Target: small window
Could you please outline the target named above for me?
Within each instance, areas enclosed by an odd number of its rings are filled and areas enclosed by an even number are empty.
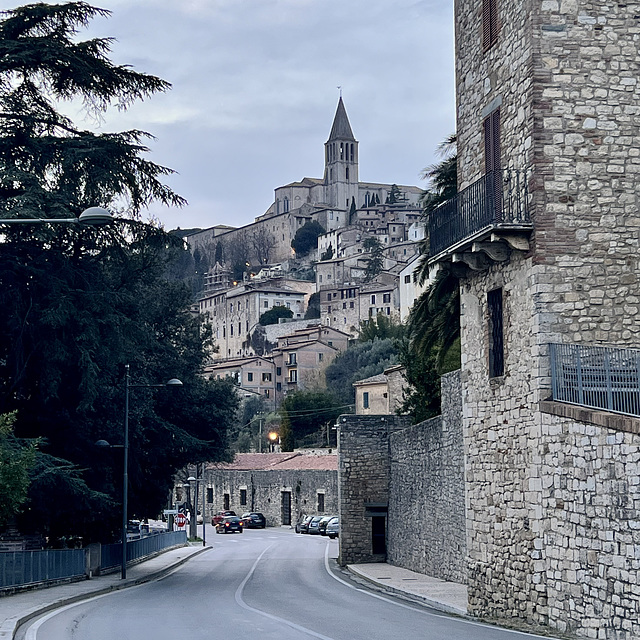
[[[383,303],[390,303],[391,299],[391,294],[389,293],[385,293],[387,294],[383,294]]]
[[[325,510],[325,494],[323,493],[318,493],[317,496],[318,512],[324,512]]]
[[[323,358],[324,354],[322,353],[318,353],[318,362],[322,362],[323,360]]]
[[[485,51],[495,45],[498,39],[499,26],[498,21],[498,0],[483,0],[482,24],[483,34],[483,48]]]
[[[223,497],[223,509],[225,510],[229,510],[230,508],[230,495],[229,493],[225,493]]]
[[[212,504],[213,502],[213,488],[207,488],[206,493],[206,500],[208,504]]]
[[[410,284],[411,280],[411,275],[405,275],[404,278],[404,283],[406,284]]]
[[[247,503],[247,490],[245,489],[240,489],[240,505],[245,506]]]
[[[492,378],[504,375],[504,353],[503,330],[503,293],[502,289],[497,289],[492,291],[488,292],[487,298],[488,306],[488,313],[489,355],[489,376]]]
[[[371,295],[371,304],[374,305],[376,304],[376,297],[375,295]]]
[[[277,376],[281,376],[282,374],[282,369],[281,367],[277,367],[276,370],[276,374]]]
[[[262,381],[265,382],[270,382],[272,379],[272,375],[269,371],[269,373],[263,373],[262,376]]]
[[[363,392],[363,407],[364,409],[368,409],[369,407],[369,392]]]
[[[282,388],[282,384],[281,382],[277,382],[276,385],[276,390],[277,392],[281,392]]]
[[[252,382],[253,380],[253,372],[248,372],[247,375],[247,380],[248,382]]]

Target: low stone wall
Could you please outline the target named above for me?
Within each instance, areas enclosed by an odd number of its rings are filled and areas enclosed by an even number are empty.
[[[338,501],[337,472],[325,470],[259,470],[247,471],[207,469],[205,479],[205,489],[212,489],[212,502],[208,502],[206,516],[209,520],[212,514],[225,508],[225,494],[229,496],[229,509],[233,510],[239,515],[245,512],[255,511],[263,513],[267,521],[267,526],[294,525],[302,514],[332,515],[338,513]],[[284,523],[283,512],[283,493],[290,493],[291,505],[291,516],[290,523]],[[318,510],[318,494],[323,495],[324,511]],[[242,495],[246,496],[246,504],[241,503]]]
[[[394,433],[390,437],[390,487],[387,531],[388,563],[449,581],[465,583],[467,578],[464,456],[460,373],[457,371],[442,377],[442,414],[430,420]]]

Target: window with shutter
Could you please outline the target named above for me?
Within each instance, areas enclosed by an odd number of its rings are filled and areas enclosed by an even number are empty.
[[[497,42],[499,29],[498,26],[498,9],[497,4],[498,0],[483,0],[482,22],[483,30],[483,48],[485,51],[492,47]]]
[[[504,348],[503,325],[503,292],[501,288],[488,292],[487,301],[488,305],[489,335],[489,377],[492,378],[504,375]]]
[[[485,171],[487,175],[487,197],[492,199],[487,204],[494,213],[496,223],[500,222],[502,218],[501,214],[502,210],[502,189],[500,129],[500,109],[498,108],[490,113],[484,120],[483,124],[484,128],[485,160]]]

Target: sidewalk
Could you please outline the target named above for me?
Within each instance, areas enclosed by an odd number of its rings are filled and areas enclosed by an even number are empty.
[[[347,565],[348,570],[354,574],[378,586],[388,592],[408,598],[444,612],[465,616],[467,615],[467,585],[449,582],[384,563],[368,563]]]
[[[127,578],[122,580],[119,572],[86,580],[40,589],[36,589],[8,596],[0,597],[0,640],[13,640],[15,632],[20,625],[41,614],[61,606],[120,589],[157,579],[197,555],[213,548],[199,545],[175,548],[127,568]]]

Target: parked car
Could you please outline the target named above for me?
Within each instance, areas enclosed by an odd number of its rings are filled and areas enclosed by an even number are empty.
[[[329,516],[325,516],[319,521],[318,526],[318,530],[319,534],[323,536],[326,535],[326,527],[329,521],[336,516],[330,515]]]
[[[296,533],[308,533],[308,525],[311,520],[314,516],[306,515],[300,519],[296,525],[295,529]]]
[[[243,530],[243,525],[242,521],[239,517],[235,516],[231,516],[229,517],[224,517],[221,521],[216,524],[216,533],[220,534],[223,533],[232,533],[236,531],[242,534]]]
[[[243,526],[247,528],[260,528],[264,529],[266,526],[266,519],[262,513],[256,512],[249,512],[242,515]]]
[[[330,539],[334,539],[339,536],[339,517],[333,517],[326,526],[326,534]]]
[[[311,535],[319,535],[319,523],[323,516],[315,516],[308,522],[308,530],[307,532]]]
[[[222,511],[218,511],[212,518],[211,523],[214,527],[226,517],[238,515],[234,511],[230,510],[224,510]]]

